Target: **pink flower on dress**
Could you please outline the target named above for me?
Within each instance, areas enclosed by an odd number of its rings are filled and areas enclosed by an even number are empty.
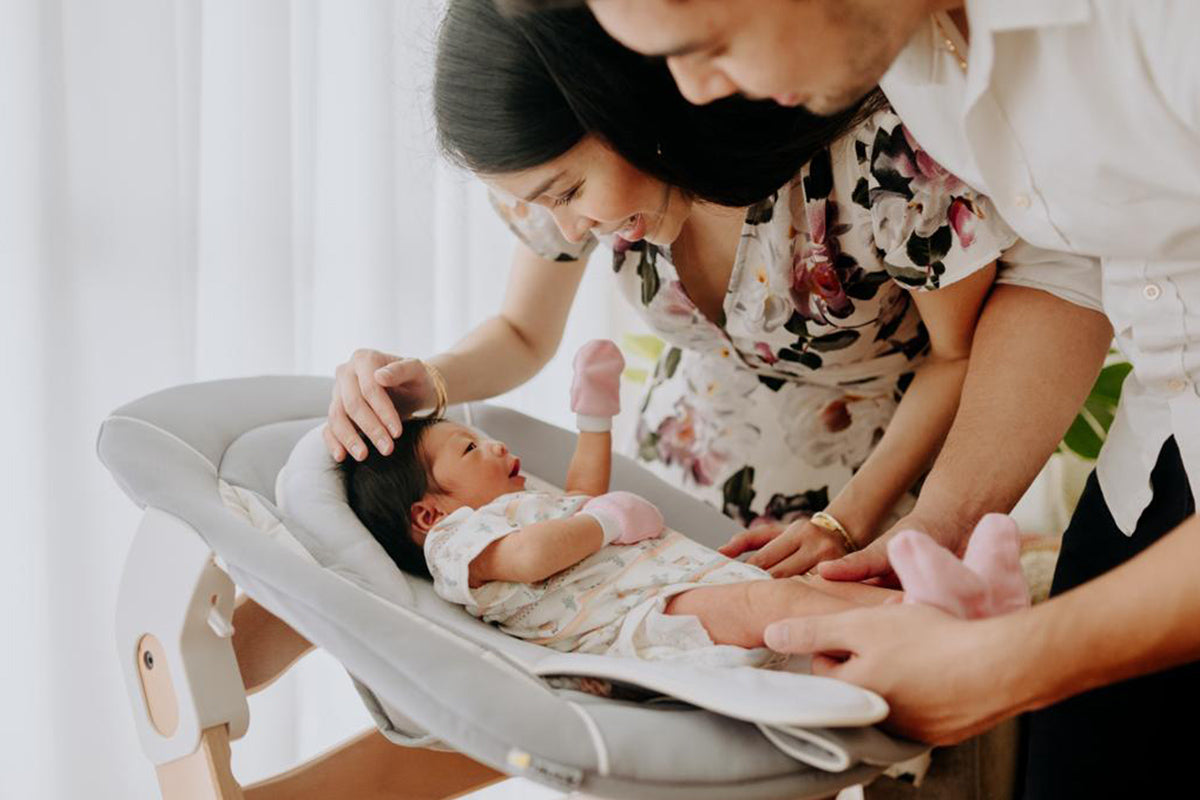
[[[702,452],[692,463],[691,470],[693,478],[699,486],[709,486],[713,484],[725,464],[725,458],[713,451]]]
[[[695,305],[687,294],[681,281],[676,280],[668,283],[659,296],[660,309],[671,316],[691,319],[695,310]]]
[[[656,448],[659,459],[666,464],[677,464],[693,477],[698,486],[711,486],[720,474],[727,460],[723,454],[703,447],[700,441],[695,410],[687,402],[680,402],[677,406],[677,415],[665,418],[660,424],[656,432]]]
[[[911,188],[915,191],[938,191],[951,194],[963,188],[962,182],[939,164],[918,144],[906,126],[901,126],[905,138],[913,154],[912,162],[906,157],[897,159],[896,164],[898,168],[905,166],[909,167],[908,171],[900,169],[902,175],[913,178]]]
[[[832,402],[823,409],[820,416],[825,429],[830,432],[839,432],[848,429],[852,422],[852,417],[848,407],[849,403],[860,398],[852,396],[847,396]]]
[[[773,365],[780,360],[772,350],[769,344],[765,342],[756,342],[754,348],[759,357],[768,365]]]
[[[667,417],[660,424],[657,430],[657,448],[660,460],[667,464],[679,462],[688,463],[694,460],[697,441],[694,413],[689,406],[681,404],[679,416]]]
[[[983,218],[983,213],[969,198],[961,196],[956,198],[951,202],[948,212],[949,222],[964,249],[970,246],[975,240],[974,230],[977,221]]]

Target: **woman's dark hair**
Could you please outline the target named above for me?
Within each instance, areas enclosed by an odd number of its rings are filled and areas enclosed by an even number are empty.
[[[679,92],[664,60],[633,53],[606,34],[586,7],[550,10],[511,18],[499,12],[494,0],[451,0],[439,36],[434,85],[435,116],[441,148],[451,160],[478,174],[505,174],[540,166],[563,154],[589,134],[596,136],[638,169],[701,200],[728,206],[748,206],[765,199],[793,179],[805,163],[883,104],[878,91],[836,116],[820,117],[802,108],[784,108],[773,102],[731,97],[703,106],[692,105]]]
[[[586,0],[496,0],[497,5],[503,13],[513,15],[555,9],[582,6],[586,4]]]
[[[422,549],[413,539],[410,518],[410,508],[431,490],[438,490],[431,477],[428,462],[420,447],[423,437],[438,420],[422,418],[405,421],[401,435],[396,439],[393,452],[386,456],[370,446],[368,457],[361,463],[347,457],[339,466],[345,482],[348,503],[359,519],[403,572],[427,578],[431,577]]]

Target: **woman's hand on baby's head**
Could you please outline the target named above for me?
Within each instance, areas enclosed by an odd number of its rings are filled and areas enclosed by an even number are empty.
[[[403,419],[422,408],[432,406],[435,392],[424,364],[417,359],[403,358],[371,349],[359,349],[345,362],[337,367],[335,384],[324,434],[326,445],[335,460],[342,461],[348,453],[361,462],[368,454],[366,438],[385,456],[392,451],[394,438],[400,435]]]

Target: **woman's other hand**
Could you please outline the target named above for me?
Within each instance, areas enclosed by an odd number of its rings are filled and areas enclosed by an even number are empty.
[[[808,573],[820,562],[840,558],[845,555],[845,549],[835,533],[814,525],[805,518],[787,525],[783,523],[770,523],[753,527],[735,536],[717,551],[733,559],[744,552],[757,551],[746,562],[768,571],[772,577],[779,578]]]
[[[901,531],[909,529],[917,530],[927,534],[936,542],[959,556],[963,554],[970,535],[971,527],[926,517],[915,510],[897,522],[882,535],[859,551],[822,565],[819,571],[821,576],[827,580],[856,582],[869,581],[887,586],[899,586],[898,581],[891,567],[887,550],[889,542]]]
[[[364,437],[370,440],[379,452],[385,455],[392,451],[394,439],[401,434],[403,420],[422,408],[434,407],[437,393],[421,360],[400,357],[370,349],[358,349],[350,359],[337,367],[335,384],[324,434],[326,445],[334,459],[341,462],[349,452],[356,460],[364,460],[368,453]]]

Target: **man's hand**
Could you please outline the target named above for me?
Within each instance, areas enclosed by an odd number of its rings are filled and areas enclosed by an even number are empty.
[[[974,736],[1023,709],[1010,685],[1015,660],[1022,657],[1019,647],[1005,648],[1007,626],[1020,614],[979,621],[965,621],[928,606],[895,604],[828,615],[785,620],[766,627],[765,644],[781,653],[813,654],[812,674],[840,679],[875,691],[888,701],[891,711],[885,726],[901,735],[937,745],[952,744]]]

